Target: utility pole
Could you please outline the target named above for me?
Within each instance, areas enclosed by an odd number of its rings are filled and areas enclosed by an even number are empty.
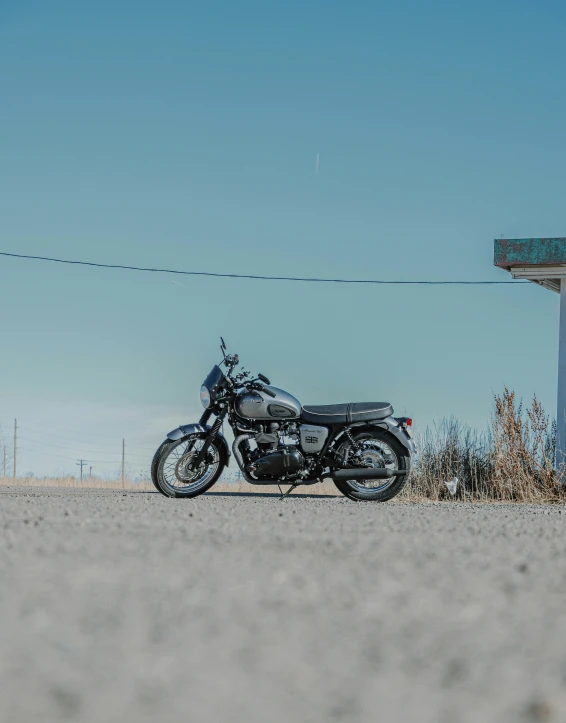
[[[125,441],[123,438],[122,447],[122,468],[121,472],[122,482],[122,488],[126,487],[125,486]]]
[[[86,460],[82,459],[81,459],[75,464],[78,466],[80,466],[80,479],[82,482],[83,478],[83,467],[86,466],[87,462]]]
[[[17,419],[15,419],[14,426],[14,446],[13,469],[13,477],[15,480],[17,473]]]
[[[89,471],[89,479],[93,478],[92,477],[92,466],[90,466]]]

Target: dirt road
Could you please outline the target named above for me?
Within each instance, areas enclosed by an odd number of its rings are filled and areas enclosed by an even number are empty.
[[[437,504],[424,505],[355,503],[343,498],[292,498],[280,503],[275,497],[208,495],[193,501],[173,501],[151,493],[2,488],[0,497],[0,720],[12,723],[67,720],[92,723],[194,721],[249,723],[411,721],[442,723],[564,720],[566,716],[566,510],[556,507]]]

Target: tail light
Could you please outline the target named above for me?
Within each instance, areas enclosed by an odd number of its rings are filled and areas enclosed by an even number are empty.
[[[398,423],[404,430],[409,437],[411,437],[412,433],[411,429],[413,424],[413,419],[406,417],[395,418]]]

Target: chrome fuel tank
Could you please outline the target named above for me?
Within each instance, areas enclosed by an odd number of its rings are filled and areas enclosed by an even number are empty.
[[[275,420],[296,419],[300,417],[301,405],[297,399],[285,391],[269,385],[269,390],[276,395],[274,398],[260,392],[245,392],[237,397],[235,403],[236,412],[241,418],[260,420]]]

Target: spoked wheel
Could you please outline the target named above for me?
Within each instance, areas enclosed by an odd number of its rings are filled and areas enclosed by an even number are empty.
[[[376,479],[335,481],[336,486],[344,495],[356,500],[363,500],[383,502],[395,497],[404,487],[409,477],[411,460],[408,452],[391,433],[375,429],[365,431],[353,436],[360,450],[356,450],[349,441],[344,441],[338,448],[340,455],[347,461],[353,462],[352,456],[356,456],[356,465],[374,468],[386,468],[396,470],[406,470],[406,474],[385,479]]]
[[[166,440],[157,451],[153,459],[151,471],[152,480],[157,490],[166,496],[190,498],[201,494],[208,490],[218,479],[226,463],[225,449],[218,440],[214,440],[207,451],[205,457],[197,468],[194,464],[195,455],[202,449],[205,440],[196,434],[175,441]]]

